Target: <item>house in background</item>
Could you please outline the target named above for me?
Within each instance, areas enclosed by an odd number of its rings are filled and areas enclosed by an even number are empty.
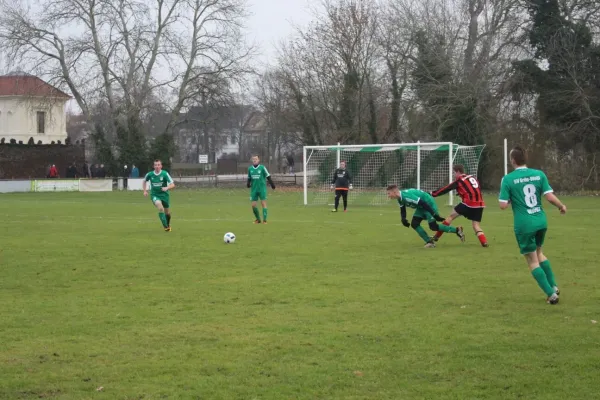
[[[67,137],[65,107],[67,101],[72,97],[37,77],[21,72],[15,72],[0,77],[0,140],[4,139],[5,143],[9,143],[13,139],[27,144],[32,137],[35,143],[49,144],[54,141],[64,143]]]

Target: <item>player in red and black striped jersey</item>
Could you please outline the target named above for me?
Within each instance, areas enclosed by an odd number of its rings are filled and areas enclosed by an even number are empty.
[[[481,229],[480,224],[485,206],[479,182],[474,176],[465,174],[463,165],[455,165],[453,168],[455,180],[450,184],[433,192],[431,196],[437,197],[447,193],[455,189],[463,201],[457,205],[452,213],[443,223],[445,225],[450,225],[452,221],[459,216],[463,216],[472,221],[473,228],[480,242],[483,247],[489,247],[484,233]],[[432,239],[435,241],[439,240],[443,232],[438,231]]]

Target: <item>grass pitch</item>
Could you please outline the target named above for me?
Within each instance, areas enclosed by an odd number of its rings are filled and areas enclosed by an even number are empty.
[[[253,225],[247,191],[225,190],[173,191],[173,233],[164,233],[151,203],[139,193],[1,194],[0,289],[0,399],[442,399],[598,399],[600,365],[600,307],[597,228],[599,200],[592,198],[563,198],[570,211],[564,218],[547,206],[550,226],[546,246],[562,292],[559,306],[548,306],[519,253],[512,232],[512,213],[498,210],[494,196],[489,196],[483,223],[491,248],[481,249],[466,220],[467,243],[461,244],[455,236],[445,234],[436,249],[426,249],[413,231],[400,226],[398,207],[392,202],[383,207],[351,207],[348,213],[331,214],[327,208],[300,206],[300,193],[269,193],[269,225]],[[225,245],[221,237],[230,230],[238,236],[235,245]]]

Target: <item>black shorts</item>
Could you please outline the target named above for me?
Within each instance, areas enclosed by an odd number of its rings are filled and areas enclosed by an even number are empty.
[[[339,190],[335,190],[335,195],[338,196],[343,196],[341,197],[347,196],[348,192],[348,190],[341,190],[337,189]]]
[[[455,212],[471,221],[480,222],[482,221],[482,216],[484,208],[482,207],[473,208],[467,206],[461,202],[454,208]]]

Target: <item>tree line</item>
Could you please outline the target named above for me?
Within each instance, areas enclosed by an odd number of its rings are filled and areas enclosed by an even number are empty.
[[[263,113],[269,133],[283,141],[289,132],[300,133],[304,145],[341,143],[352,144],[426,141],[451,141],[464,145],[487,144],[480,172],[484,180],[496,186],[503,171],[502,144],[504,137],[529,149],[532,165],[546,169],[558,188],[568,190],[597,189],[600,185],[597,162],[600,146],[600,46],[600,3],[581,0],[321,0],[309,25],[298,28],[278,45],[277,57],[267,69],[253,66],[254,49],[244,41],[244,23],[249,11],[243,0],[44,0],[38,9],[26,8],[21,1],[0,0],[0,46],[12,64],[31,66],[32,71],[69,90],[82,112],[94,126],[92,139],[102,160],[124,160],[142,165],[155,156],[168,161],[174,152],[173,132],[190,106],[205,109],[250,102]],[[142,128],[157,109],[170,116],[157,136],[149,141]],[[243,100],[239,93],[250,93]]]
[[[369,2],[357,0],[323,0],[311,24],[280,45],[276,65],[261,77],[260,85],[269,96],[263,95],[265,111],[280,123],[295,124],[302,132],[306,144],[415,142],[419,140],[450,141],[464,145],[486,144],[481,174],[490,185],[497,186],[504,169],[502,146],[504,137],[512,144],[520,144],[529,149],[533,166],[548,169],[557,187],[567,190],[595,189],[600,186],[596,160],[600,143],[600,48],[597,43],[600,24],[600,3],[581,0],[385,0]]]

